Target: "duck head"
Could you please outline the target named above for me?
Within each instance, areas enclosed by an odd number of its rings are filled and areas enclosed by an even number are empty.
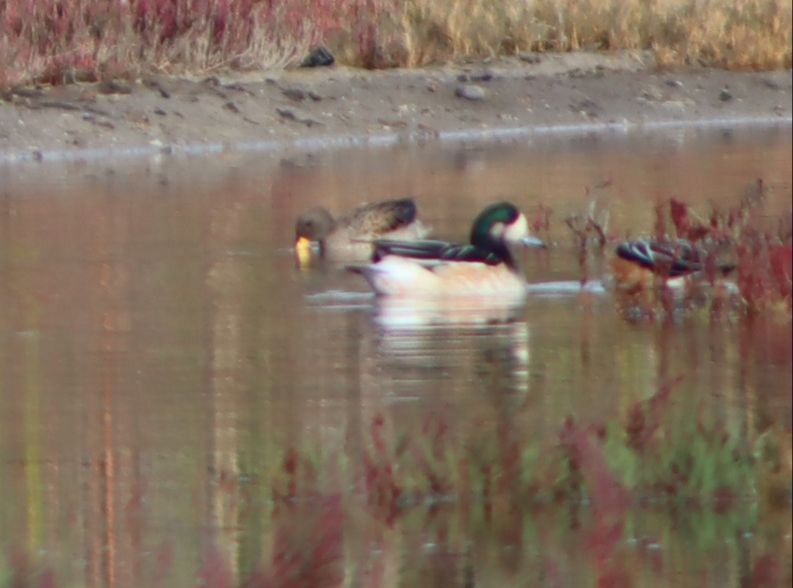
[[[527,247],[546,247],[544,242],[530,235],[527,218],[514,205],[508,202],[501,202],[489,206],[480,213],[473,223],[470,239],[471,244],[479,248],[495,253],[506,262],[512,263],[512,257],[508,247],[514,245],[521,245]]]
[[[317,242],[321,246],[326,237],[329,236],[334,229],[336,224],[332,216],[326,209],[320,207],[311,210],[299,216],[295,225],[295,249],[298,255],[301,259],[309,255],[312,242]]]

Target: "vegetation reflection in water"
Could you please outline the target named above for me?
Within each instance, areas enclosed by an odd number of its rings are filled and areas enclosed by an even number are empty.
[[[2,207],[0,307],[0,477],[0,586],[303,586],[352,585],[603,586],[650,585],[756,586],[789,584],[791,572],[790,324],[784,313],[694,312],[673,320],[621,321],[610,294],[531,297],[524,312],[505,325],[449,325],[426,328],[379,320],[378,310],[365,295],[345,299],[336,307],[306,293],[353,288],[354,279],[321,266],[302,274],[278,248],[290,245],[289,222],[265,240],[256,216],[271,204],[246,195],[240,179],[233,189],[124,199],[77,191],[66,204],[58,195],[4,199]],[[580,276],[575,249],[563,253],[571,280]],[[295,218],[289,206],[272,214]],[[443,160],[428,166],[443,173]]]

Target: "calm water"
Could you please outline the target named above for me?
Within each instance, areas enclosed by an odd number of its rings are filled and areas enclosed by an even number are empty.
[[[271,157],[257,155],[139,164],[0,168],[0,586],[209,586],[326,585],[371,586],[746,586],[790,583],[790,510],[770,511],[752,502],[718,515],[704,509],[635,508],[619,515],[620,529],[609,543],[586,504],[523,508],[519,500],[487,509],[420,503],[389,518],[375,515],[344,472],[353,471],[381,418],[390,440],[419,434],[440,421],[452,447],[502,438],[505,431],[523,445],[554,448],[566,417],[595,426],[623,420],[632,405],[680,375],[665,416],[663,435],[673,436],[690,425],[694,414],[748,439],[769,428],[781,432],[789,460],[792,372],[790,323],[762,318],[750,321],[694,314],[676,323],[623,321],[610,295],[561,292],[533,296],[513,323],[487,326],[448,324],[425,329],[401,325],[375,305],[360,277],[321,264],[298,270],[290,248],[296,214],[320,203],[337,212],[365,201],[414,194],[422,215],[441,238],[466,239],[472,217],[491,200],[510,199],[531,214],[540,203],[552,209],[549,253],[527,253],[522,261],[531,282],[577,280],[581,274],[564,217],[587,209],[587,188],[611,182],[593,193],[610,214],[610,231],[621,236],[652,231],[655,201],[674,195],[707,212],[710,202],[733,205],[750,183],[761,176],[770,188],[769,215],[789,214],[791,193],[791,134],[785,129],[748,132],[684,132],[629,138],[547,138],[521,146],[450,148],[432,147]],[[293,448],[306,453],[320,473],[314,498],[274,504],[272,485],[283,482],[284,454]],[[294,571],[320,559],[326,571],[307,577]],[[323,484],[345,491],[323,495]]]

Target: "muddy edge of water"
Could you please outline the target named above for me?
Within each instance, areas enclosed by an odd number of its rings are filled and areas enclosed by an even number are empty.
[[[616,131],[686,125],[791,124],[791,71],[759,72],[729,72],[712,69],[658,72],[649,56],[640,54],[581,54],[539,55],[530,60],[512,58],[411,70],[367,71],[343,67],[279,72],[262,72],[195,79],[153,76],[134,83],[78,84],[60,87],[23,88],[6,94],[0,104],[0,164],[21,161],[95,160],[110,157],[145,157],[155,155],[206,155],[228,151],[320,150],[333,147],[511,138],[537,133]]]

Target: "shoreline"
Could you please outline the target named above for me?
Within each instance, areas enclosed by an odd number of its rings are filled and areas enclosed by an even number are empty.
[[[300,152],[346,148],[387,147],[402,144],[501,142],[552,134],[628,133],[683,128],[729,128],[743,126],[790,126],[793,122],[791,71],[741,72],[707,69],[658,71],[649,55],[576,53],[500,59],[411,70],[368,71],[342,67],[265,72],[199,79],[170,77],[150,78],[133,83],[86,84],[18,90],[6,93],[0,107],[0,165],[30,162],[89,162],[166,157],[198,157],[237,152]]]
[[[167,156],[177,158],[200,158],[218,154],[260,153],[266,155],[282,152],[297,154],[318,151],[395,147],[401,145],[424,145],[429,144],[422,135],[402,135],[392,134],[306,138],[289,141],[273,141],[245,142],[236,144],[202,143],[160,147],[152,146],[136,146],[107,149],[102,148],[47,151],[0,153],[0,165],[39,163],[96,163],[110,161],[137,161],[142,159]],[[441,146],[451,146],[475,143],[503,143],[544,136],[578,136],[608,134],[624,136],[632,133],[673,131],[677,130],[752,129],[793,127],[793,117],[777,118],[722,118],[693,121],[662,120],[643,123],[615,123],[547,126],[543,127],[533,126],[493,129],[484,131],[468,130],[446,131],[440,132],[431,143]]]

